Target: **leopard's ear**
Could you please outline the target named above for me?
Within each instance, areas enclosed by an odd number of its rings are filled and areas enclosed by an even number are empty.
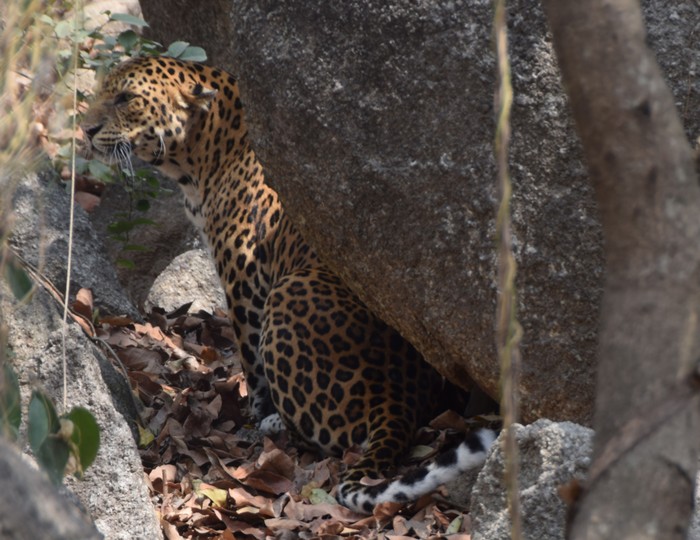
[[[184,107],[194,107],[207,110],[211,102],[217,93],[217,90],[206,87],[199,83],[186,83],[180,90],[180,94],[182,99],[181,104]]]

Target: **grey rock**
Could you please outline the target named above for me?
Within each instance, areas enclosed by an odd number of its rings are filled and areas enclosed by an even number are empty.
[[[323,256],[382,318],[393,324],[423,352],[428,361],[455,382],[467,387],[471,378],[492,396],[498,395],[498,367],[494,346],[496,257],[494,248],[495,170],[493,157],[495,62],[492,47],[492,2],[484,1],[427,2],[360,0],[332,4],[313,2],[287,4],[271,1],[236,0],[231,17],[237,22],[233,49],[252,136],[271,184],[278,190],[290,215]],[[540,7],[536,3],[517,1],[509,4],[513,79],[516,98],[512,116],[513,238],[518,264],[518,311],[524,329],[522,384],[523,417],[527,422],[542,417],[590,422],[593,400],[596,335],[603,269],[601,233],[592,192],[587,180]]]
[[[37,471],[36,465],[20,452],[18,448],[0,437],[0,474],[4,489],[0,491],[0,503],[4,509],[13,509],[0,514],[0,537],[4,540],[23,540],[29,538],[50,538],[54,540],[90,540],[103,538],[85,512],[57,490],[49,481],[45,474]]]
[[[49,172],[27,175],[14,189],[4,187],[5,193],[11,194],[13,215],[10,219],[13,233],[11,241],[25,259],[47,277],[62,294],[65,290],[68,247],[68,239],[70,204],[68,195]],[[90,288],[94,296],[95,304],[103,313],[107,312],[116,315],[127,315],[138,320],[140,315],[128,299],[117,278],[114,268],[97,236],[87,215],[79,206],[75,205],[71,279],[71,297],[81,288]]]
[[[690,540],[700,540],[700,471],[696,476],[695,487],[695,509],[694,513],[689,529],[687,538]]]
[[[434,365],[458,383],[468,381],[467,373],[492,396],[498,395],[498,368],[494,356],[494,166],[492,154],[495,72],[491,28],[493,3],[485,1],[424,2],[363,0],[335,3],[235,0],[231,16],[237,29],[232,49],[255,146],[272,185],[279,191],[289,213],[321,254],[376,311],[410,338]],[[593,401],[597,327],[604,267],[600,225],[540,4],[520,0],[509,3],[509,35],[515,103],[512,113],[513,240],[518,266],[518,312],[524,329],[522,384],[523,417],[527,422],[542,417],[590,422]],[[700,10],[697,2],[644,1],[650,41],[667,76],[689,134],[696,137],[700,124],[700,79],[693,76],[700,61],[694,33]]]
[[[565,533],[567,507],[557,491],[573,480],[585,481],[590,464],[594,432],[589,428],[570,422],[553,422],[544,418],[527,426],[516,425],[516,442],[518,447],[520,468],[519,481],[521,512],[523,520],[523,538],[542,540],[565,540]],[[461,501],[470,500],[470,513],[473,527],[472,540],[509,540],[511,535],[504,480],[505,466],[501,444],[503,435],[501,435],[483,467],[479,473],[470,493],[460,493]],[[696,480],[695,509],[688,533],[687,540],[700,540],[700,472]],[[461,480],[468,485],[472,482]]]
[[[161,533],[143,476],[143,469],[133,435],[119,408],[124,409],[129,405],[115,406],[113,394],[103,378],[102,370],[115,370],[106,357],[90,341],[76,324],[69,323],[66,336],[67,364],[67,407],[84,406],[94,414],[101,429],[101,445],[95,462],[87,471],[83,481],[66,478],[65,483],[91,515],[98,529],[108,539],[159,538]],[[4,321],[9,326],[9,345],[14,354],[14,363],[20,378],[25,408],[32,388],[36,385],[46,390],[58,406],[62,407],[63,386],[61,312],[55,301],[43,290],[37,290],[28,304],[19,306],[10,304],[9,295],[3,285],[0,300]]]
[[[66,334],[67,368],[67,407],[84,406],[94,414],[101,429],[101,444],[95,463],[87,470],[84,481],[66,479],[65,483],[89,513],[100,531],[107,539],[160,538],[162,534],[150,500],[137,447],[125,415],[133,420],[135,412],[128,385],[101,351],[91,342],[77,325],[69,322]],[[46,390],[58,406],[62,409],[63,379],[62,356],[62,309],[45,290],[39,287],[28,301],[19,305],[8,291],[4,280],[0,280],[0,313],[8,331],[8,342],[13,354],[13,363],[19,375],[23,395],[24,411],[32,388],[38,386]],[[71,199],[49,178],[30,175],[5,194],[14,190],[15,212],[12,224],[12,242],[23,258],[33,262],[60,287],[65,281],[65,255],[60,252],[65,248],[68,228],[67,211]],[[113,268],[104,257],[102,248],[86,216],[76,207],[76,226],[74,238],[74,280],[82,286],[90,286],[98,299],[112,312],[132,314],[136,313],[118,286]]]
[[[520,457],[520,495],[523,523],[523,538],[543,540],[563,540],[565,536],[566,505],[558,494],[557,489],[574,479],[583,480],[589,467],[592,448],[593,430],[570,422],[555,423],[548,420],[540,420],[528,426],[516,426],[516,439]],[[473,527],[472,540],[505,540],[511,538],[506,499],[506,489],[503,478],[504,468],[503,452],[500,446],[502,435],[478,476],[472,493],[471,514]]]
[[[194,312],[201,310],[212,312],[216,308],[226,309],[227,304],[225,295],[211,258],[207,251],[200,249],[188,251],[177,256],[156,279],[151,288],[145,303],[145,308],[149,310],[154,307],[160,307],[168,311],[173,310],[188,302],[193,302],[189,311]]]

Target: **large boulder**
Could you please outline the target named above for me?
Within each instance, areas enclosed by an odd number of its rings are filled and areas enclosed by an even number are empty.
[[[217,308],[226,309],[227,301],[209,252],[202,249],[193,249],[176,256],[165,269],[157,276],[148,293],[144,306],[148,312],[155,307],[159,307],[166,311],[172,311],[191,301],[190,311],[195,313],[201,310],[212,312]]]
[[[543,418],[528,426],[514,425],[515,437],[519,458],[519,494],[521,509],[523,538],[543,540],[565,540],[568,508],[564,497],[573,497],[578,486],[585,485],[585,480],[591,461],[594,432],[589,428],[570,422],[552,422]],[[511,538],[511,524],[507,501],[507,487],[504,480],[505,461],[501,443],[502,434],[478,475],[469,496],[473,540],[507,540]],[[687,540],[700,540],[700,482],[696,482],[695,508],[687,536]]]
[[[492,155],[495,75],[491,2],[425,2],[357,0],[335,4],[237,0],[233,9],[236,32],[233,47],[253,137],[271,184],[279,191],[289,212],[321,253],[380,315],[399,328],[440,369],[456,382],[465,381],[465,372],[494,397],[498,394],[498,365],[494,353],[494,162]],[[536,2],[509,2],[509,32],[515,98],[512,121],[513,237],[518,265],[519,316],[523,326],[521,395],[524,421],[542,417],[590,422],[594,391],[598,317],[603,276],[603,248],[597,212],[566,103],[544,18]],[[675,3],[647,1],[651,35],[690,126],[698,129],[698,81],[693,92],[689,89],[691,74],[700,60],[690,21],[698,20],[699,6],[689,1]]]
[[[355,0],[342,3],[295,3],[237,0],[233,4],[232,62],[239,77],[255,147],[265,167],[268,180],[278,190],[290,215],[313,245],[374,310],[419,347],[429,361],[456,383],[468,385],[471,377],[492,396],[498,395],[498,367],[494,344],[495,285],[493,115],[494,73],[491,30],[491,2],[453,2],[445,3]],[[602,278],[602,247],[595,207],[565,103],[542,16],[534,5],[521,9],[517,2],[509,8],[515,15],[511,27],[516,100],[513,118],[514,241],[518,259],[519,312],[524,329],[522,394],[525,420],[543,416],[591,421],[597,320]],[[153,0],[142,1],[146,17]]]
[[[97,540],[103,538],[85,512],[58,491],[49,481],[46,475],[37,470],[20,450],[0,436],[0,476],[3,480],[3,488],[0,492],[0,503],[4,508],[13,510],[0,513],[0,536],[5,540],[23,540],[29,538],[50,538],[54,540]]]
[[[498,392],[498,367],[494,351],[495,275],[494,222],[496,204],[493,155],[495,66],[492,44],[492,3],[488,1],[419,3],[402,0],[352,0],[340,3],[298,2],[290,4],[266,0],[215,1],[200,10],[183,10],[177,0],[141,0],[143,11],[157,38],[166,43],[179,36],[210,49],[211,60],[239,76],[252,137],[270,183],[278,190],[290,215],[323,256],[377,313],[400,329],[425,354],[427,359],[455,382],[466,384],[471,378],[494,397]],[[519,314],[523,327],[521,389],[524,421],[545,417],[590,423],[593,405],[598,315],[603,281],[603,252],[600,226],[540,5],[517,0],[509,4],[510,49],[515,93],[511,169],[514,185],[514,246],[518,264]],[[697,20],[699,6],[690,0],[675,2],[643,1],[652,44],[675,92],[690,135],[700,126],[700,82],[691,75],[700,60],[690,21]],[[232,31],[212,42],[210,28],[223,17],[230,17]]]
[[[555,423],[544,419],[527,426],[515,425],[515,437],[520,459],[519,481],[521,512],[523,520],[523,537],[541,540],[563,540],[565,536],[567,506],[559,494],[560,488],[572,482],[584,480],[589,467],[592,450],[593,430],[570,422]],[[505,540],[511,538],[510,521],[507,502],[507,487],[504,481],[504,455],[500,445],[495,445],[494,451],[490,454],[478,477],[471,494],[472,500],[470,513],[473,525],[472,539],[477,540]]]

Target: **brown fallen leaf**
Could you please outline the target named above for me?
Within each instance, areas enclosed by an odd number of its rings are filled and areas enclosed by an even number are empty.
[[[343,506],[330,504],[306,505],[291,498],[283,512],[286,517],[299,520],[306,521],[321,517],[327,516],[345,523],[354,523],[366,517]]]
[[[268,518],[275,518],[280,517],[281,513],[275,501],[260,495],[254,495],[243,488],[232,488],[228,490],[229,496],[232,500],[234,509],[246,507],[251,507],[256,508],[261,516]]]
[[[449,531],[456,540],[465,540],[470,529],[468,516],[460,523],[461,513],[435,504],[430,496],[422,498],[417,506],[379,505],[374,516],[358,515],[327,498],[337,484],[343,464],[336,458],[319,459],[315,453],[297,450],[283,435],[272,441],[247,428],[252,422],[246,415],[246,388],[240,365],[240,356],[218,347],[230,347],[233,337],[230,322],[219,314],[179,312],[176,317],[168,317],[163,310],[154,311],[149,324],[132,324],[120,327],[105,322],[99,330],[101,336],[132,352],[124,353],[131,383],[147,407],[142,410],[141,417],[155,437],[147,448],[141,450],[143,462],[151,483],[151,494],[163,519],[163,530],[189,538],[234,538],[290,540],[297,537],[366,539],[371,538],[439,537]],[[443,444],[446,432],[427,429],[422,432],[418,444],[425,444],[431,454]],[[437,425],[454,427],[458,419],[448,416],[436,419]],[[361,458],[361,450],[346,451],[345,462]],[[379,534],[378,524],[385,526]]]
[[[100,197],[91,193],[83,191],[76,191],[74,199],[86,212],[90,213],[96,209],[99,205],[101,201]]]
[[[312,531],[316,534],[320,536],[336,536],[340,534],[345,528],[344,524],[338,521],[332,521],[323,519],[325,520],[320,520],[318,527],[312,527]]]
[[[269,518],[264,521],[265,526],[273,530],[296,530],[304,528],[308,525],[302,521],[286,518]]]
[[[108,325],[118,327],[123,327],[133,325],[134,321],[130,317],[122,316],[113,316],[108,315],[104,316],[101,316],[98,321],[100,325]]]
[[[405,506],[403,503],[387,502],[376,504],[372,514],[376,521],[378,526],[381,527],[391,522],[396,514]]]
[[[411,529],[407,525],[407,520],[404,516],[393,516],[392,525],[393,529],[396,534],[405,536],[409,533]]]
[[[171,483],[176,481],[177,473],[177,468],[173,465],[162,465],[154,468],[147,476],[152,485],[154,490],[160,493],[163,493],[166,484]]]
[[[137,371],[143,371],[157,374],[163,372],[163,364],[164,356],[159,350],[138,348],[139,347],[127,347],[129,348],[114,347],[115,352],[126,368]]]
[[[280,495],[293,489],[294,485],[292,481],[281,475],[272,471],[262,470],[255,470],[241,481],[247,486],[260,491],[273,495]]]
[[[464,433],[469,429],[463,417],[452,410],[447,410],[438,416],[429,423],[429,426],[433,429],[439,430],[450,429]]]
[[[137,335],[127,327],[113,328],[105,340],[110,346],[124,348],[138,346]]]
[[[72,307],[73,310],[89,320],[92,320],[92,316],[94,307],[93,302],[93,295],[91,290],[87,288],[82,288],[76,293],[76,297]]]
[[[164,519],[161,519],[161,526],[163,530],[166,540],[183,540],[183,537],[179,533],[176,526]]]
[[[183,429],[192,436],[200,438],[206,437],[210,431],[212,423],[216,420],[217,414],[212,412],[209,408],[197,405],[193,405],[189,414],[183,423]]]
[[[295,472],[296,466],[292,458],[280,449],[275,447],[268,451],[263,451],[258,458],[257,463],[258,470],[273,472],[293,481]],[[264,442],[268,443],[269,439]]]

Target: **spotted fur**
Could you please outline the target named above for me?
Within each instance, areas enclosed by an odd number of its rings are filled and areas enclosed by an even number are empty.
[[[126,160],[132,154],[148,162],[181,184],[187,213],[206,238],[224,288],[246,376],[252,411],[264,430],[275,431],[283,425],[307,445],[336,457],[353,444],[365,449],[360,462],[349,467],[338,490],[338,501],[361,512],[370,512],[377,501],[408,501],[434,488],[459,470],[481,464],[494,436],[484,430],[429,465],[403,478],[371,486],[363,485],[362,478],[379,479],[390,472],[411,443],[415,430],[444,409],[443,378],[421,358],[418,352],[392,328],[373,315],[360,299],[324,264],[286,216],[276,193],[265,183],[262,167],[251,148],[236,80],[222,70],[168,58],[135,58],[111,69],[82,125],[94,151],[108,159]]]

